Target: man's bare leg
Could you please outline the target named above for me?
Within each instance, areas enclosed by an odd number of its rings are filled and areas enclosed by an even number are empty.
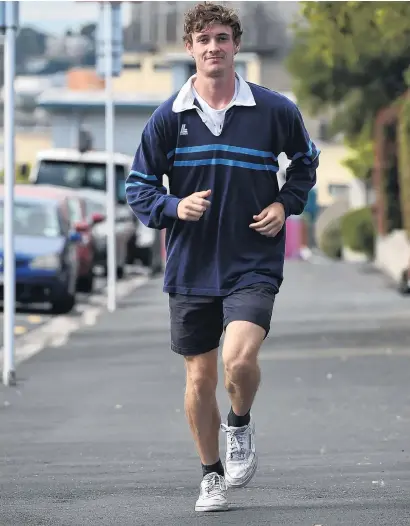
[[[226,495],[226,485],[224,475],[224,471],[219,452],[219,435],[221,420],[216,398],[218,348],[207,353],[185,359],[187,376],[185,399],[185,410],[188,421],[202,465],[203,478],[201,485],[200,494],[195,506],[195,510],[203,512],[228,510],[228,505]]]
[[[260,383],[260,371],[258,363],[258,353],[266,333],[265,329],[255,324],[245,321],[233,321],[227,325],[223,353],[223,358],[225,373],[225,385],[231,401],[231,410],[228,416],[228,424],[222,426],[227,434],[227,440],[225,474],[228,485],[235,487],[242,487],[248,484],[257,469],[257,459],[255,447],[255,428],[250,412],[257,391]]]
[[[216,399],[218,350],[215,349],[209,352],[196,356],[185,358],[186,372],[185,411],[200,459],[203,465],[212,465],[219,461],[219,434],[221,419]]]
[[[241,416],[245,415],[251,408],[260,383],[260,369],[258,363],[258,353],[265,336],[265,331],[262,327],[246,321],[233,321],[227,326],[225,340],[222,354],[223,358],[225,374],[225,386],[229,395],[233,411],[236,415]]]

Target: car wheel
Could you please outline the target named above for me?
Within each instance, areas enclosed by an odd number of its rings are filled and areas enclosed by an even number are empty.
[[[131,265],[135,262],[136,256],[136,250],[135,245],[136,241],[136,237],[134,234],[129,240],[127,244],[126,263],[127,265]]]
[[[122,266],[118,267],[117,268],[117,279],[122,279],[124,278],[125,270],[123,266],[121,267]]]
[[[409,280],[407,271],[405,271],[402,275],[399,285],[399,292],[404,295],[410,294]]]
[[[85,276],[79,278],[77,282],[77,289],[78,291],[83,293],[87,293],[87,294],[92,292],[94,283],[94,278],[93,269],[90,269],[89,273]]]
[[[140,248],[139,247],[138,256],[141,262],[144,267],[151,267],[153,258],[153,251],[151,247],[142,247],[144,248]]]
[[[55,314],[66,314],[70,312],[74,307],[76,303],[76,296],[66,291],[61,297],[52,302],[52,312]]]

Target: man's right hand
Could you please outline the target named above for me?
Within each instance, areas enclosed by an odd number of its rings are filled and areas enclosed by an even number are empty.
[[[185,198],[180,201],[177,208],[177,214],[179,219],[187,221],[199,221],[199,220],[207,209],[210,207],[211,203],[207,199],[211,194],[211,190],[196,192]]]

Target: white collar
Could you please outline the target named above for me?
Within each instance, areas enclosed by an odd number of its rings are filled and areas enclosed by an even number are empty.
[[[195,100],[192,88],[192,81],[196,75],[192,75],[188,80],[181,88],[173,104],[172,109],[176,114],[190,109],[197,109],[197,107],[194,103]],[[251,90],[247,83],[237,72],[236,75],[239,81],[239,90],[236,98],[232,105],[245,106],[255,106],[256,103]]]

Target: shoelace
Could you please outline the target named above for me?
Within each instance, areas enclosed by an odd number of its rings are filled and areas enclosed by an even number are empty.
[[[218,474],[214,473],[208,475],[206,475],[204,479],[203,491],[209,495],[209,494],[215,491],[218,492],[222,491],[224,489],[222,479]]]
[[[246,447],[245,443],[247,434],[246,430],[238,429],[233,429],[225,424],[221,424],[222,430],[227,433],[228,437],[228,455],[231,460],[236,459],[241,459],[245,458],[246,451]]]

